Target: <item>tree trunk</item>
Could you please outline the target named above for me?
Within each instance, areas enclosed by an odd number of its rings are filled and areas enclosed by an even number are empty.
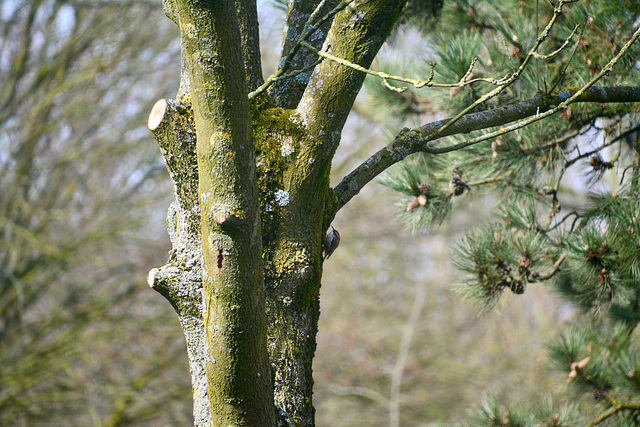
[[[336,212],[337,199],[329,184],[330,163],[340,140],[340,132],[365,77],[360,73],[333,63],[321,63],[306,84],[298,85],[283,97],[283,87],[249,100],[247,94],[261,82],[255,38],[257,23],[250,13],[237,21],[234,10],[253,10],[249,1],[191,1],[165,1],[165,11],[182,30],[183,70],[178,99],[157,101],[149,118],[149,127],[158,141],[174,184],[175,199],[169,210],[168,226],[173,248],[168,264],[150,272],[148,284],[167,298],[177,312],[186,337],[193,384],[195,425],[314,425],[312,362],[316,345],[324,235]],[[367,68],[391,30],[404,2],[378,0],[362,4],[357,12],[347,7],[335,17],[330,32],[322,31],[322,38],[333,46],[333,52]],[[309,65],[307,59],[293,62],[297,66]],[[311,2],[296,2],[305,11]]]

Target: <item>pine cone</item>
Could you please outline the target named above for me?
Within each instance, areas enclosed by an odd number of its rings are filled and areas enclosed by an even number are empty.
[[[464,193],[465,190],[469,188],[465,181],[462,180],[460,176],[455,175],[451,178],[450,185],[451,190],[455,196],[458,196]]]
[[[427,183],[423,183],[418,186],[418,192],[422,195],[427,195],[431,190],[431,186]]]
[[[510,285],[510,290],[515,294],[519,295],[523,294],[525,290],[525,286],[521,280],[516,280],[518,281],[513,281]]]

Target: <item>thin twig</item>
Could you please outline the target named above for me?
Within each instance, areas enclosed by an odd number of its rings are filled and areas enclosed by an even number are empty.
[[[591,421],[586,427],[594,427],[618,412],[625,410],[632,410],[636,411],[640,410],[640,403],[617,403],[612,406],[606,410],[602,412]]]
[[[576,42],[560,73],[559,72],[559,77],[554,84],[550,90],[552,93],[558,85],[563,81],[563,77],[566,73],[567,68],[572,61],[579,46],[586,26],[586,18],[584,22],[583,22],[581,30],[579,34]]]
[[[566,215],[560,220],[555,223],[554,225],[547,228],[547,232],[555,230],[557,228],[563,224],[569,217],[574,216],[579,219],[580,215],[577,211],[573,211],[571,212],[570,212]]]
[[[418,325],[420,314],[424,306],[426,297],[426,293],[422,283],[415,283],[416,292],[415,299],[411,309],[410,315],[407,321],[395,364],[394,367],[391,382],[391,388],[390,393],[391,395],[389,407],[390,427],[398,427],[400,424],[399,420],[400,410],[400,389],[402,381],[402,376],[408,357],[411,343],[413,335]]]
[[[431,71],[428,80],[422,80],[393,75],[384,72],[372,70],[361,66],[343,58],[341,58],[329,53],[315,48],[307,42],[301,42],[302,46],[312,51],[319,56],[345,66],[361,72],[381,78],[386,86],[392,90],[402,92],[407,88],[399,88],[389,87],[388,80],[398,81],[411,84],[416,88],[429,87],[437,87],[446,88],[467,86],[473,83],[482,81],[494,84],[498,84],[497,80],[490,78],[477,78],[469,80],[464,80],[470,75],[476,60],[473,60],[467,72],[459,82],[455,83],[434,83],[432,80],[434,74],[433,70],[436,64],[431,63]]]
[[[534,272],[531,277],[537,281],[541,281],[548,280],[560,271],[560,267],[566,258],[567,257],[563,254],[554,264],[551,269],[544,274]]]
[[[582,153],[569,161],[568,159],[566,164],[568,168],[569,167],[576,163],[578,161],[587,157],[589,157],[597,153],[603,149],[610,146],[615,144],[616,141],[610,141],[606,143],[605,143],[598,147],[593,150],[586,152]]]
[[[560,47],[554,51],[548,54],[543,55],[533,51],[533,56],[537,59],[535,60],[542,59],[550,59],[560,53],[569,44],[576,32],[580,25],[576,25],[574,29],[568,37]]]

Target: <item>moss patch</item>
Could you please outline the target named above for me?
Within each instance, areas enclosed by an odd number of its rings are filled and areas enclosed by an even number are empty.
[[[267,252],[273,243],[275,236],[275,221],[280,205],[275,195],[284,190],[283,178],[286,170],[294,165],[300,152],[300,142],[305,136],[305,132],[299,124],[294,114],[294,110],[287,110],[280,108],[268,108],[260,109],[258,105],[253,112],[253,131],[255,143],[258,188],[260,196],[260,205],[262,221],[263,247]]]

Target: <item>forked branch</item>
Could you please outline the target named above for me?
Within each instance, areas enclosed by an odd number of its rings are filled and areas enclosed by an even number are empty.
[[[338,200],[337,211],[352,198],[369,182],[389,167],[414,153],[421,152],[440,154],[459,150],[514,130],[564,109],[569,103],[578,102],[612,103],[617,102],[640,102],[640,87],[592,87],[588,90],[581,89],[568,98],[564,97],[573,90],[559,91],[562,96],[537,94],[534,98],[521,102],[490,110],[465,115],[444,130],[440,130],[452,120],[447,119],[430,123],[415,129],[405,129],[388,145],[377,152],[346,176],[334,189]],[[446,147],[431,147],[427,143],[446,136],[472,132],[506,124],[517,120],[521,120],[515,124],[476,138]]]
[[[286,74],[289,72],[293,64],[293,59],[303,45],[313,33],[329,19],[330,19],[350,4],[354,0],[344,0],[323,17],[317,20],[317,15],[322,8],[326,0],[320,2],[310,17],[300,38],[300,41],[296,44],[285,58],[281,67],[275,73],[268,77],[266,81],[259,87],[255,90],[249,93],[249,100],[266,91],[276,80],[291,76]]]

